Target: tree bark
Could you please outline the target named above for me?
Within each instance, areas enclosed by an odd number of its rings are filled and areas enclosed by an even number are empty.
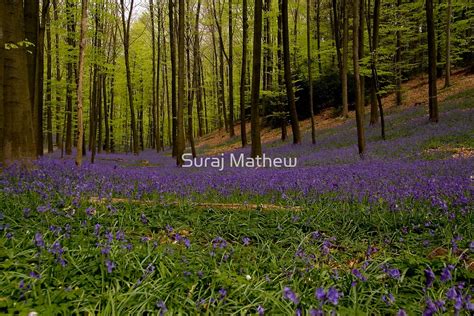
[[[248,31],[248,11],[247,0],[243,0],[242,5],[242,30],[243,34],[242,60],[241,68],[240,85],[240,116],[241,138],[241,142],[243,148],[247,145],[246,125],[245,106],[245,90],[247,59],[247,53]]]
[[[46,84],[46,97],[47,119],[47,139],[48,153],[52,153],[54,148],[53,139],[52,113],[52,56],[51,33],[51,24],[49,21],[49,13],[48,15],[46,25],[46,58],[47,68],[46,73],[47,77]]]
[[[437,100],[437,88],[436,79],[437,81],[436,47],[435,30],[434,23],[433,4],[433,0],[426,0],[426,11],[427,23],[428,43],[429,79],[429,121],[436,123],[439,121],[438,107]]]
[[[313,89],[312,74],[311,45],[311,31],[310,33],[311,25],[311,0],[307,0],[307,30],[306,34],[307,40],[307,57],[308,73],[309,95],[309,103],[311,119],[311,129],[312,143],[315,144],[316,142],[315,121],[314,117],[313,100]]]
[[[33,127],[33,119],[29,85],[29,70],[27,58],[28,53],[26,47],[19,47],[14,49],[4,50],[2,45],[1,53],[3,56],[3,88],[3,104],[2,111],[3,115],[0,115],[3,119],[2,132],[3,136],[0,142],[2,145],[0,158],[5,162],[10,162],[14,160],[25,158],[36,158],[36,140]],[[0,14],[3,30],[3,43],[18,43],[25,40],[24,15],[22,1],[18,0],[3,1]]]
[[[229,0],[228,4],[229,22],[229,57],[228,61],[229,71],[228,83],[229,87],[229,137],[235,137],[234,122],[234,98],[233,67],[233,21],[232,4],[232,0]]]
[[[283,58],[284,64],[285,82],[290,115],[292,131],[293,135],[293,143],[297,144],[301,143],[301,139],[298,119],[293,88],[290,60],[289,34],[288,25],[288,0],[282,0],[282,20],[283,42]]]
[[[124,0],[121,0],[121,9],[123,32],[123,39],[124,53],[126,73],[128,95],[128,99],[130,110],[130,119],[131,129],[133,141],[133,151],[136,156],[139,152],[139,143],[137,130],[135,118],[135,112],[133,102],[133,92],[131,76],[129,57],[130,37],[130,28],[132,12],[133,10],[134,0],[131,0],[127,19],[125,19],[125,9]]]
[[[84,61],[86,44],[87,22],[87,10],[88,0],[82,0],[82,14],[80,30],[79,49],[78,75],[77,94],[77,124],[78,132],[77,149],[75,162],[77,166],[81,166],[82,162],[82,157],[83,135],[84,130],[83,127],[83,88],[84,66]]]
[[[278,0],[279,13],[278,16],[278,30],[277,43],[278,47],[277,54],[278,81],[279,97],[280,126],[281,130],[281,140],[285,141],[287,137],[287,113],[285,105],[285,96],[281,92],[283,88],[283,84],[284,80],[283,75],[284,71],[283,70],[283,46],[282,41],[283,43],[282,36],[282,10],[281,8],[282,4],[281,0]]]
[[[396,68],[397,72],[396,85],[396,104],[397,106],[401,106],[402,102],[401,79],[402,81],[401,75],[402,77],[401,66],[401,31],[397,28],[396,35]],[[397,27],[400,28],[401,26],[399,22],[400,20],[400,12],[401,0],[397,0],[397,15],[399,20],[397,22]]]
[[[172,121],[172,156],[176,158],[177,152],[177,115],[176,92],[176,48],[175,37],[174,18],[174,14],[173,9],[174,5],[173,0],[169,0],[168,4],[169,22],[170,49],[171,69],[171,99]]]
[[[355,106],[356,110],[356,123],[357,127],[358,149],[360,157],[363,159],[365,154],[365,142],[364,119],[364,106],[362,100],[361,89],[361,85],[359,65],[359,21],[360,5],[359,0],[353,0],[353,62],[354,70],[356,102]]]
[[[253,55],[252,78],[251,101],[251,156],[255,158],[261,156],[262,156],[262,151],[260,131],[259,97],[261,64],[261,49],[262,27],[262,0],[255,0],[254,13],[254,24],[253,47]]]
[[[74,6],[72,0],[66,0],[67,29],[67,38],[68,54],[67,59],[66,90],[66,124],[65,128],[66,130],[65,149],[66,155],[72,155],[72,131],[73,91],[73,50],[75,49],[76,43],[74,39],[75,33]]]
[[[177,117],[177,165],[181,167],[184,161],[182,156],[184,153],[185,148],[184,129],[184,123],[183,119],[185,96],[185,53],[184,49],[185,19],[185,5],[184,0],[179,0],[178,15],[178,94]]]
[[[56,97],[55,120],[56,142],[57,147],[63,149],[62,138],[63,138],[61,124],[61,93],[58,92],[59,88],[56,88]],[[59,47],[59,32],[55,32],[55,58],[56,70],[55,79],[57,84],[62,81],[61,72],[60,58]],[[54,21],[57,23],[59,21],[57,4],[57,0],[52,1],[54,13],[53,14]]]
[[[349,20],[348,9],[349,5],[347,4],[347,0],[343,0],[343,34],[342,47],[343,45],[342,62],[341,80],[342,90],[342,97],[343,117],[346,118],[348,117],[349,104],[348,97],[348,80],[347,76],[348,72],[348,57],[349,49],[348,45],[349,39]]]
[[[446,27],[446,54],[445,75],[445,88],[450,86],[451,84],[451,79],[450,81],[451,75],[451,27],[450,27],[452,11],[452,1],[448,0],[447,5]]]

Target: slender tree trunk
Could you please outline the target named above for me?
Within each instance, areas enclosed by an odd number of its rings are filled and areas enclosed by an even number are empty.
[[[83,130],[83,88],[84,66],[84,60],[86,43],[87,23],[87,0],[82,0],[82,14],[80,31],[79,48],[78,78],[77,93],[77,123],[78,133],[77,148],[76,159],[75,161],[77,166],[81,166],[82,162]]]
[[[175,157],[177,156],[177,114],[176,91],[176,46],[175,37],[174,18],[174,14],[173,10],[174,6],[173,0],[169,0],[168,4],[169,12],[169,23],[170,45],[171,71],[171,98],[172,120],[172,156]]]
[[[343,117],[346,118],[348,117],[349,106],[348,95],[348,76],[347,78],[348,70],[348,59],[349,49],[348,45],[349,37],[349,20],[348,9],[349,5],[346,0],[342,0],[343,2],[343,34],[342,47],[343,45],[342,62],[341,80],[342,90],[342,97]]]
[[[369,46],[371,53],[371,72],[372,76],[371,83],[371,124],[375,124],[378,119],[378,112],[380,112],[381,126],[381,136],[385,141],[385,125],[383,107],[381,97],[379,93],[380,85],[378,79],[377,66],[377,52],[378,48],[379,28],[380,4],[380,0],[375,0],[374,9],[374,19],[373,32],[370,31],[370,17],[367,18],[368,23]],[[375,111],[375,123],[372,123],[372,117]]]
[[[452,1],[448,0],[447,5],[446,27],[446,48],[445,46],[446,51],[445,78],[445,88],[450,86],[451,84],[450,80],[451,76],[451,27],[450,27],[452,11]]]
[[[62,128],[61,127],[61,93],[59,93],[59,88],[56,87],[55,90],[56,97],[55,120],[56,141],[56,145],[59,149],[63,147],[62,140],[63,136],[61,132]],[[55,32],[55,57],[56,69],[55,80],[58,85],[61,81],[61,75],[59,45],[59,32]],[[58,23],[59,20],[58,15],[57,0],[52,1],[54,11],[53,16],[55,23]]]
[[[229,60],[228,58],[229,72],[228,82],[229,86],[229,137],[235,137],[234,122],[234,94],[233,71],[233,21],[232,4],[232,0],[229,0],[228,4],[229,22]]]
[[[191,62],[190,54],[191,48],[191,42],[193,38],[191,30],[191,19],[188,18],[185,24],[186,24],[186,53],[187,63],[186,61],[187,68],[186,72],[187,76],[187,98],[186,102],[187,106],[187,137],[189,141],[193,158],[197,157],[195,146],[193,124],[193,110],[194,98],[195,94],[194,83],[192,79]],[[191,1],[187,0],[187,8],[186,12],[190,12],[190,2]],[[199,16],[200,11],[196,12],[196,16]]]
[[[198,136],[201,137],[203,136],[202,107],[202,92],[200,68],[200,50],[199,39],[200,41],[199,32],[199,20],[201,8],[201,0],[198,0],[197,7],[197,12],[195,18],[194,32],[193,52],[193,84],[196,95],[197,112],[198,124]]]
[[[315,144],[316,142],[315,121],[314,116],[313,91],[312,72],[311,65],[312,67],[311,52],[311,30],[310,32],[311,26],[311,0],[307,0],[307,30],[306,34],[307,40],[307,55],[308,73],[309,95],[309,103],[311,119],[311,127],[312,143]]]
[[[361,85],[359,65],[359,21],[360,5],[359,0],[353,0],[353,57],[356,98],[356,118],[358,145],[359,156],[363,159],[365,154],[365,142],[364,119],[364,106],[362,100],[361,89]]]
[[[46,73],[47,77],[46,86],[46,97],[47,119],[47,139],[48,153],[52,153],[54,148],[53,139],[52,113],[52,56],[51,33],[51,24],[49,21],[49,13],[48,16],[48,21],[46,24],[46,52],[47,58],[46,56],[47,69]]]
[[[427,23],[428,43],[429,77],[429,121],[437,123],[439,119],[438,111],[437,96],[437,86],[436,82],[437,78],[436,51],[436,43],[434,22],[433,7],[433,0],[426,0],[426,11]]]
[[[292,131],[293,135],[293,143],[297,144],[301,143],[301,139],[298,118],[296,109],[295,98],[293,88],[290,59],[289,35],[288,26],[288,0],[282,0],[282,20],[283,42],[283,58],[284,64],[285,82],[290,114]]]
[[[359,46],[358,44],[359,50],[359,60],[362,60],[365,56],[365,34],[365,26],[364,28],[365,22],[365,0],[359,0],[359,7],[360,11],[359,16]],[[366,102],[365,93],[365,76],[361,74],[360,78],[361,100],[363,106],[365,107]]]
[[[241,138],[241,142],[243,148],[247,145],[246,125],[245,106],[245,90],[247,59],[247,53],[248,31],[248,11],[247,0],[243,0],[242,7],[242,29],[243,33],[242,54],[241,75],[240,80],[240,116]]]
[[[277,54],[278,61],[277,65],[278,71],[278,79],[279,99],[280,124],[281,132],[281,140],[285,141],[287,137],[287,113],[285,105],[285,97],[281,91],[283,91],[283,80],[284,82],[283,73],[284,73],[283,68],[283,46],[282,41],[283,43],[282,36],[282,10],[281,8],[282,4],[281,0],[278,0],[279,13],[278,16],[278,32],[277,43],[278,47]]]
[[[184,0],[179,0],[178,15],[178,95],[177,118],[177,165],[181,167],[184,161],[182,155],[184,154],[185,146],[183,113],[184,115],[185,89],[185,57],[184,44],[185,36],[184,38],[185,30],[185,5]]]
[[[255,158],[261,156],[262,156],[262,151],[260,131],[259,97],[261,64],[261,49],[262,27],[262,0],[255,0],[254,15],[254,24],[253,47],[252,88],[251,93],[251,139],[252,143],[251,146],[251,156]]]
[[[75,33],[74,5],[72,0],[66,0],[67,29],[67,38],[68,54],[67,59],[66,90],[66,130],[65,149],[66,155],[72,155],[72,131],[73,91],[73,52],[75,48],[76,44],[74,39]]]
[[[160,150],[158,143],[159,142],[156,134],[160,132],[157,128],[157,94],[158,92],[156,88],[156,44],[155,32],[154,5],[154,0],[149,0],[149,8],[151,24],[151,31],[152,53],[152,102],[151,106],[152,114],[152,123],[151,130],[153,131],[151,134],[152,148],[156,148],[159,153]]]
[[[133,92],[131,76],[129,57],[130,37],[130,27],[133,8],[134,4],[134,0],[131,0],[127,19],[125,19],[125,9],[124,0],[121,0],[121,13],[122,17],[123,37],[124,54],[125,62],[127,85],[128,95],[128,99],[130,110],[130,119],[131,129],[133,141],[133,151],[136,156],[139,152],[139,143],[137,129],[135,119],[135,112],[133,102]]]
[[[369,43],[371,46],[370,50],[371,52],[371,62],[372,74],[370,90],[370,99],[371,103],[370,118],[370,125],[374,125],[378,123],[379,116],[377,102],[377,95],[374,71],[376,60],[375,56],[377,52],[378,41],[380,5],[380,0],[375,0],[374,6],[373,23],[373,27],[371,30],[370,17],[370,0],[369,0],[367,20],[369,39]]]
[[[156,150],[159,151],[163,148],[162,135],[161,131],[162,127],[162,124],[160,124],[160,110],[163,111],[163,107],[160,104],[160,81],[161,75],[160,77],[161,59],[161,44],[160,46],[161,32],[162,28],[160,26],[158,29],[156,42],[158,43],[157,54],[156,76],[156,80],[155,89],[156,89],[155,96],[156,100],[155,101],[156,112],[155,123],[155,134],[154,139],[155,137],[155,142]],[[162,12],[162,8],[158,3],[158,12],[157,21],[161,22],[164,28],[163,16]]]
[[[318,63],[318,67],[320,77],[322,74],[322,69],[321,50],[321,34],[320,27],[321,21],[320,19],[321,3],[322,0],[316,0],[316,35],[317,43]]]
[[[402,102],[401,79],[402,81],[401,75],[402,77],[401,66],[401,31],[397,29],[396,34],[396,68],[397,72],[396,83],[396,104],[397,106],[401,106]],[[400,12],[401,0],[397,0],[397,13],[398,19],[400,19]],[[397,25],[399,28],[400,26],[399,20]]]

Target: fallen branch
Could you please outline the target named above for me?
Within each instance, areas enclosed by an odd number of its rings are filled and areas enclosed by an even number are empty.
[[[274,211],[281,210],[296,211],[300,211],[303,209],[298,206],[283,206],[271,204],[262,204],[218,203],[191,203],[187,204],[181,202],[173,201],[169,202],[163,203],[163,205],[179,206],[185,205],[189,205],[197,208],[206,209],[234,210],[255,210]],[[113,203],[111,204],[124,203],[129,203],[143,205],[152,205],[156,204],[156,201],[148,200],[138,200],[122,198],[105,198],[91,197],[89,200],[90,203],[96,204]]]

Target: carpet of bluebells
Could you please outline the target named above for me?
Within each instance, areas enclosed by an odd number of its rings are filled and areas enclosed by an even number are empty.
[[[318,136],[316,145],[310,145],[307,134],[302,145],[274,142],[265,146],[264,151],[272,157],[298,157],[298,167],[294,169],[259,168],[255,169],[178,169],[168,152],[158,154],[148,150],[137,156],[122,154],[99,154],[94,165],[87,163],[77,169],[71,157],[61,158],[59,153],[45,156],[30,166],[13,165],[3,168],[0,174],[0,313],[79,314],[253,314],[324,315],[332,313],[356,315],[372,314],[403,315],[472,314],[474,310],[474,210],[473,191],[474,157],[453,155],[454,148],[474,149],[474,90],[442,103],[440,124],[428,124],[424,107],[391,111],[387,117],[387,141],[381,141],[377,127],[367,127],[368,155],[362,162],[357,155],[354,121],[322,131]],[[231,210],[197,207],[197,202],[270,203],[281,206],[281,210]],[[248,153],[248,148],[234,153]],[[100,204],[90,198],[101,198]]]

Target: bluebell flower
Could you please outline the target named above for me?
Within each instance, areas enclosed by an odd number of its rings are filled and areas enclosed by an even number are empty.
[[[435,278],[435,274],[433,272],[430,268],[428,268],[424,270],[425,278],[425,284],[426,288],[428,288],[432,286],[434,282]]]
[[[107,271],[108,273],[112,273],[113,270],[116,266],[114,262],[108,259],[105,262],[106,268],[107,266]]]
[[[299,299],[295,293],[288,287],[284,287],[283,292],[283,298],[291,301],[295,304],[297,304],[299,303]]]
[[[257,312],[259,316],[263,316],[265,312],[265,310],[260,304],[257,308]]]

